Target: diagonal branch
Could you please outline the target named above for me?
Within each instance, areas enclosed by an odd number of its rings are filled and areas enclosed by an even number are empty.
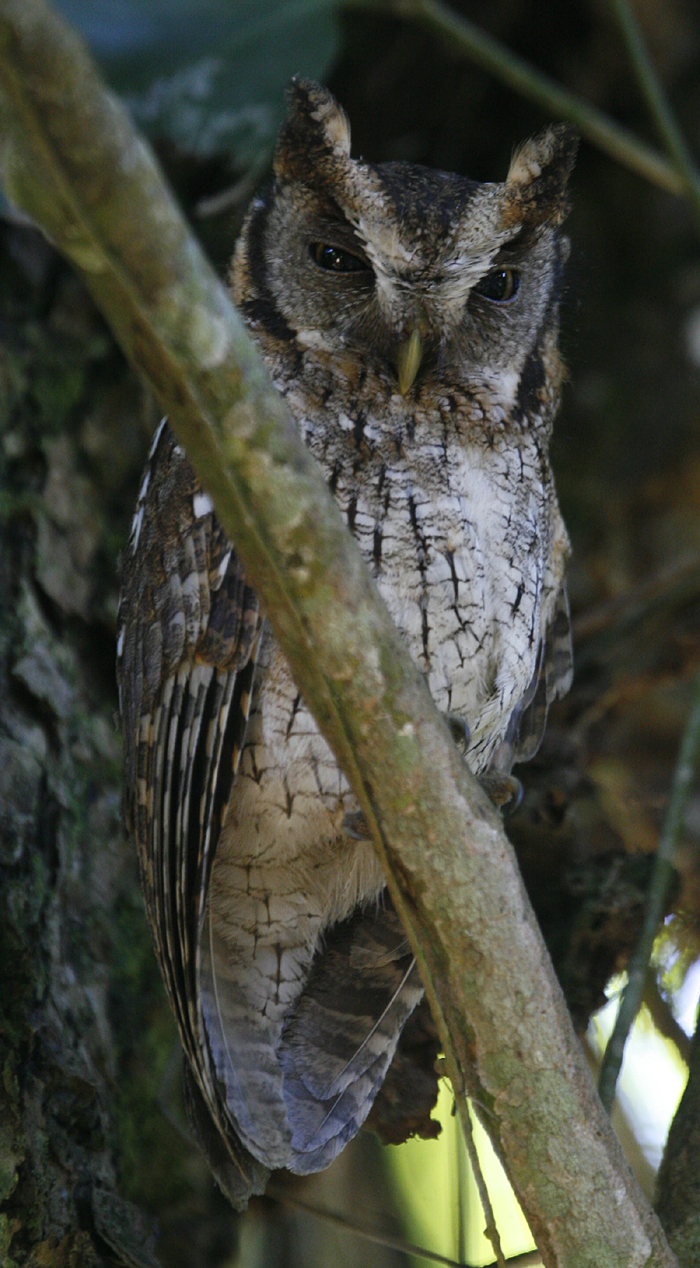
[[[441,1254],[407,1242],[401,1238],[375,1232],[335,1212],[308,1203],[289,1192],[282,1186],[272,1182],[266,1189],[266,1197],[271,1197],[276,1201],[320,1219],[371,1243],[401,1252],[405,1255],[444,1265],[448,1268],[470,1268],[470,1265],[456,1261]],[[508,1268],[538,1268],[541,1262],[539,1252],[531,1251],[510,1257],[505,1260],[495,1261],[485,1268],[500,1268],[501,1262]]]
[[[642,929],[628,966],[628,980],[613,1030],[605,1051],[598,1084],[601,1101],[607,1110],[611,1111],[627,1039],[642,1000],[645,978],[674,874],[673,862],[681,834],[689,794],[696,775],[700,750],[700,672],[697,673],[693,687],[690,712],[682,740],[673,777],[669,801],[646,897]]]
[[[681,1268],[695,1268],[700,1258],[700,1221],[697,1214],[700,1209],[700,1024],[697,1019],[689,1056],[689,1076],[687,1085],[670,1129],[657,1179],[656,1206],[663,1219]]]
[[[358,795],[423,976],[459,1105],[467,1088],[477,1097],[548,1268],[671,1268],[674,1262],[659,1224],[634,1182],[596,1095],[499,817],[463,763],[325,486],[239,317],[182,219],[153,159],[118,103],[105,92],[81,43],[40,0],[0,0],[0,91],[4,97],[1,158],[5,187],[76,265],[128,354],[146,375],[210,493],[254,584],[306,700]]]
[[[611,0],[614,13],[619,26],[639,84],[660,137],[679,174],[684,180],[696,224],[700,229],[700,170],[695,162],[671,107],[658,74],[646,47],[639,25],[628,0]]]
[[[565,119],[575,124],[584,138],[616,161],[668,192],[681,196],[692,192],[685,169],[668,162],[663,156],[640,140],[632,132],[577,94],[570,91],[528,62],[467,18],[439,0],[341,0],[346,7],[368,9],[420,23],[440,39],[446,41],[451,51],[467,57],[510,88],[557,118]]]

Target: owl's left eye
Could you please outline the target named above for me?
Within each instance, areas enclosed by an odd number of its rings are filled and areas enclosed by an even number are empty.
[[[310,253],[315,263],[325,270],[341,273],[368,271],[368,265],[359,257],[349,252],[325,243],[318,242],[310,244]]]
[[[504,269],[497,269],[487,274],[472,288],[473,292],[493,302],[504,303],[515,298],[520,286],[520,276],[518,272],[509,268]]]

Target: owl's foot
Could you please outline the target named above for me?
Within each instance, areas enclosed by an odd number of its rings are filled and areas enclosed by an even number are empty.
[[[448,712],[445,716],[452,735],[453,740],[464,756],[465,752],[466,754],[470,739],[470,729],[464,717],[458,713]]]
[[[507,809],[511,814],[519,807],[523,796],[523,787],[519,780],[511,775],[489,773],[478,776],[478,782],[498,809]],[[342,822],[342,827],[346,835],[356,840],[371,840],[371,834],[362,810],[345,813]],[[461,714],[447,712],[446,717],[454,742],[464,755],[467,750],[470,738],[469,726]]]
[[[342,827],[346,835],[356,840],[371,840],[371,834],[362,810],[352,812],[347,812],[344,816],[342,822]]]
[[[480,784],[497,808],[507,808],[510,814],[517,809],[522,799],[523,789],[519,780],[513,776],[493,773],[476,776]],[[466,755],[470,740],[470,728],[462,715],[449,711],[445,716],[454,741],[462,754]]]
[[[496,773],[488,773],[478,776],[478,782],[498,809],[507,809],[509,813],[513,813],[520,805],[523,795],[523,786],[515,776]]]
[[[513,776],[495,773],[489,773],[477,777],[480,784],[497,808],[505,808],[512,814],[522,802],[523,790],[520,781]],[[470,729],[464,717],[457,713],[446,713],[446,718],[455,743],[464,756],[467,751],[470,739]]]

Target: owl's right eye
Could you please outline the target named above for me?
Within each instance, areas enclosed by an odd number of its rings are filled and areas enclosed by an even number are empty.
[[[359,257],[351,253],[326,243],[317,242],[310,245],[310,253],[315,263],[325,270],[341,273],[368,271],[368,265]]]
[[[486,275],[472,288],[473,292],[495,303],[506,303],[515,298],[518,293],[520,285],[520,274],[512,268],[495,269]]]

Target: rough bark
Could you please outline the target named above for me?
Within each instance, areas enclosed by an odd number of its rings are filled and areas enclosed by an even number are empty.
[[[655,1205],[666,1231],[670,1244],[683,1268],[692,1268],[700,1262],[700,1026],[697,1025],[690,1052],[688,1083],[670,1129],[660,1169],[658,1174]]]
[[[176,1040],[157,988],[147,987],[143,968],[151,962],[135,868],[120,823],[120,747],[114,716],[109,619],[117,596],[112,541],[120,526],[117,504],[134,483],[147,438],[144,395],[114,355],[79,284],[32,231],[0,224],[2,439],[0,454],[0,1064],[0,1264],[36,1263],[51,1268],[121,1261],[142,1268],[154,1266],[155,1225],[118,1191],[115,1140],[139,1190],[136,1135],[153,1115],[127,1073],[134,1063],[134,1026],[151,1042],[151,1078],[157,1082]],[[186,1148],[173,1132],[166,1151],[176,1192]],[[125,417],[133,424],[131,442],[113,454]],[[40,318],[43,301],[51,291],[51,323]],[[78,407],[89,399],[91,410],[87,418]],[[150,1157],[161,1181],[167,1173]]]
[[[389,886],[419,961],[459,1103],[467,1086],[478,1100],[548,1267],[673,1265],[662,1231],[634,1182],[599,1104],[500,820],[470,775],[394,629],[336,509],[225,294],[186,230],[152,160],[116,104],[104,94],[80,45],[38,0],[0,4],[0,80],[5,98],[4,172],[9,189],[81,270],[126,351],[147,375],[210,493],[256,587],[301,688],[359,797],[386,868]]]

